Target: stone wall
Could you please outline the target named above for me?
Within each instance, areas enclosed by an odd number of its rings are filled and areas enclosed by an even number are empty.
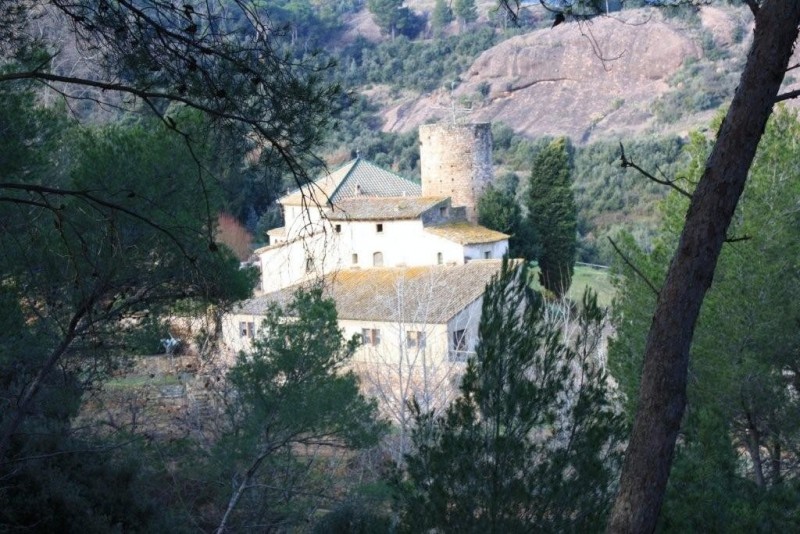
[[[422,192],[423,196],[436,196],[451,197],[453,207],[466,207],[467,218],[475,223],[477,219],[476,207],[478,199],[493,178],[492,153],[492,140],[490,124],[486,123],[474,124],[457,124],[441,123],[421,126],[419,131]]]

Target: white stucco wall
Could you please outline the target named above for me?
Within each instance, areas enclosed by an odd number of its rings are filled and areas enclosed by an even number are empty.
[[[310,205],[307,207],[295,205],[283,205],[283,210],[286,232],[286,240],[289,241],[299,238],[310,233],[318,233],[320,230],[320,225],[325,223],[319,208],[315,206],[310,200]]]
[[[357,266],[352,264],[352,254],[358,254],[358,267],[363,268],[372,267],[374,254],[379,251],[383,254],[383,267],[436,265],[437,261],[437,253],[441,252],[443,256],[443,263],[463,263],[463,246],[425,232],[421,220],[390,220],[386,221],[334,221],[334,224],[341,224],[340,242],[341,246],[341,264],[343,268]],[[383,232],[377,232],[377,224],[382,224]]]
[[[258,335],[264,318],[263,316],[256,316],[249,314],[226,314],[222,320],[222,335],[223,343],[229,355],[234,357],[241,351],[249,351],[252,347],[252,338],[248,336],[242,336],[240,328],[241,323],[252,323],[254,328],[254,337]]]
[[[446,359],[447,353],[447,324],[431,324],[370,321],[340,320],[339,325],[343,329],[346,340],[355,335],[361,336],[362,329],[376,329],[381,331],[381,342],[377,345],[361,345],[354,355],[353,361],[357,362],[387,365],[416,356],[417,349],[407,347],[407,332],[423,332],[426,340],[424,351],[432,361],[442,361]]]
[[[464,359],[465,357],[473,355],[478,341],[478,328],[480,320],[483,297],[475,300],[450,320],[447,325],[448,339],[448,350],[454,351],[454,333],[460,330],[465,330],[466,340],[466,354],[455,354],[456,359]]]
[[[464,246],[464,257],[471,259],[501,259],[508,251],[508,240],[504,240],[498,242],[482,244],[468,245]],[[488,257],[485,255],[488,253]]]

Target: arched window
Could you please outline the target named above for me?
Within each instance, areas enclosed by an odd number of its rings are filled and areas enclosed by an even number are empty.
[[[383,265],[383,257],[382,252],[375,252],[373,255],[373,266],[378,267],[384,266]]]

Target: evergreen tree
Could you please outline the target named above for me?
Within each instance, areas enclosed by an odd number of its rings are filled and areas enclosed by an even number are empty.
[[[800,237],[796,204],[800,188],[794,177],[800,173],[800,147],[795,143],[800,131],[798,118],[785,110],[777,112],[768,123],[728,235],[752,238],[724,246],[717,266],[714,285],[704,302],[693,340],[689,371],[692,378],[687,391],[687,412],[681,424],[681,441],[677,448],[659,526],[659,531],[796,531],[800,499],[800,471],[792,453],[800,448],[800,408],[796,380],[798,337],[797,320],[800,315]],[[641,275],[660,288],[683,222],[689,200],[674,191],[661,204],[661,234],[651,251],[643,252],[628,235],[618,243],[638,272],[619,261],[619,290],[615,311],[616,335],[609,346],[609,367],[629,402],[626,408],[631,417],[635,411],[641,377],[646,333],[651,323],[657,297]],[[702,172],[711,141],[703,134],[693,133],[687,148],[691,164],[678,177],[678,185],[690,189]]]
[[[453,13],[448,3],[444,0],[436,0],[431,16],[431,27],[434,31],[434,33],[440,34],[444,28],[450,24],[453,20]]]
[[[423,21],[407,7],[403,6],[404,0],[367,0],[367,8],[373,16],[376,23],[383,31],[391,35],[392,40],[399,33],[408,37],[413,37],[417,35],[421,29]]]
[[[456,16],[462,25],[462,27],[476,21],[478,17],[477,6],[476,8],[475,0],[454,0],[453,9]]]
[[[154,499],[141,489],[145,471],[129,458],[118,437],[105,428],[100,436],[88,425],[72,425],[85,394],[130,356],[156,350],[158,336],[148,337],[150,326],[165,328],[159,324],[177,302],[187,298],[200,305],[210,302],[220,305],[249,296],[253,279],[223,247],[209,247],[207,208],[197,201],[205,196],[211,210],[217,210],[215,185],[204,173],[198,176],[197,161],[206,161],[206,148],[198,143],[192,153],[181,138],[170,134],[161,122],[145,122],[86,129],[59,119],[35,106],[36,96],[0,83],[0,174],[21,188],[9,188],[0,202],[0,269],[4,282],[0,286],[0,481],[0,531],[51,530],[91,532],[144,529],[157,523]],[[200,137],[206,126],[193,112],[179,115],[185,127]],[[152,531],[174,531],[170,528],[153,526]],[[119,488],[109,500],[108,487]]]
[[[567,138],[559,138],[552,142],[535,157],[528,189],[527,204],[528,212],[527,219],[535,236],[538,247],[539,278],[542,286],[560,298],[567,292],[570,286],[573,273],[577,243],[577,214],[571,186],[571,160],[570,147]]]
[[[534,260],[534,245],[527,221],[523,221],[520,208],[516,200],[514,193],[497,188],[490,185],[478,202],[478,223],[488,228],[505,233],[510,235],[509,244],[509,256],[513,258],[523,258],[527,260]]]
[[[544,301],[526,285],[524,267],[510,268],[506,262],[500,274],[488,285],[484,297],[476,356],[469,361],[461,386],[461,395],[441,417],[419,413],[413,440],[415,451],[407,457],[407,477],[402,493],[404,527],[413,532],[584,532],[601,530],[613,496],[612,483],[619,461],[619,441],[622,436],[621,418],[612,404],[606,378],[594,360],[604,321],[594,296],[586,295],[580,318],[572,322],[568,303]],[[562,329],[569,332],[566,340],[561,337]]]
[[[377,420],[376,403],[365,399],[359,392],[357,376],[342,368],[357,346],[355,338],[346,342],[338,326],[335,305],[332,300],[323,298],[321,288],[298,291],[284,308],[273,304],[268,310],[252,352],[240,354],[227,376],[232,388],[227,411],[231,426],[216,445],[216,453],[224,465],[221,480],[237,480],[218,529],[220,533],[230,526],[236,525],[235,531],[251,530],[254,523],[260,525],[259,530],[282,529],[291,524],[307,520],[309,510],[318,505],[330,483],[329,476],[318,476],[319,465],[311,451],[328,446],[331,450],[323,455],[326,462],[333,458],[333,450],[348,447],[356,448],[374,445],[387,427]]]

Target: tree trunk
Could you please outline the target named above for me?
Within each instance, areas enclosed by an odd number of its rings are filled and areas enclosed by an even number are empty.
[[[756,16],[754,41],[732,103],[718,133],[717,141],[690,204],[684,228],[658,299],[646,345],[638,408],[622,471],[619,491],[609,520],[608,531],[615,533],[645,533],[654,531],[666,488],[676,440],[685,406],[688,359],[693,332],[704,296],[711,284],[716,264],[726,233],[785,72],[797,36],[800,19],[800,3],[795,0],[764,0]]]

